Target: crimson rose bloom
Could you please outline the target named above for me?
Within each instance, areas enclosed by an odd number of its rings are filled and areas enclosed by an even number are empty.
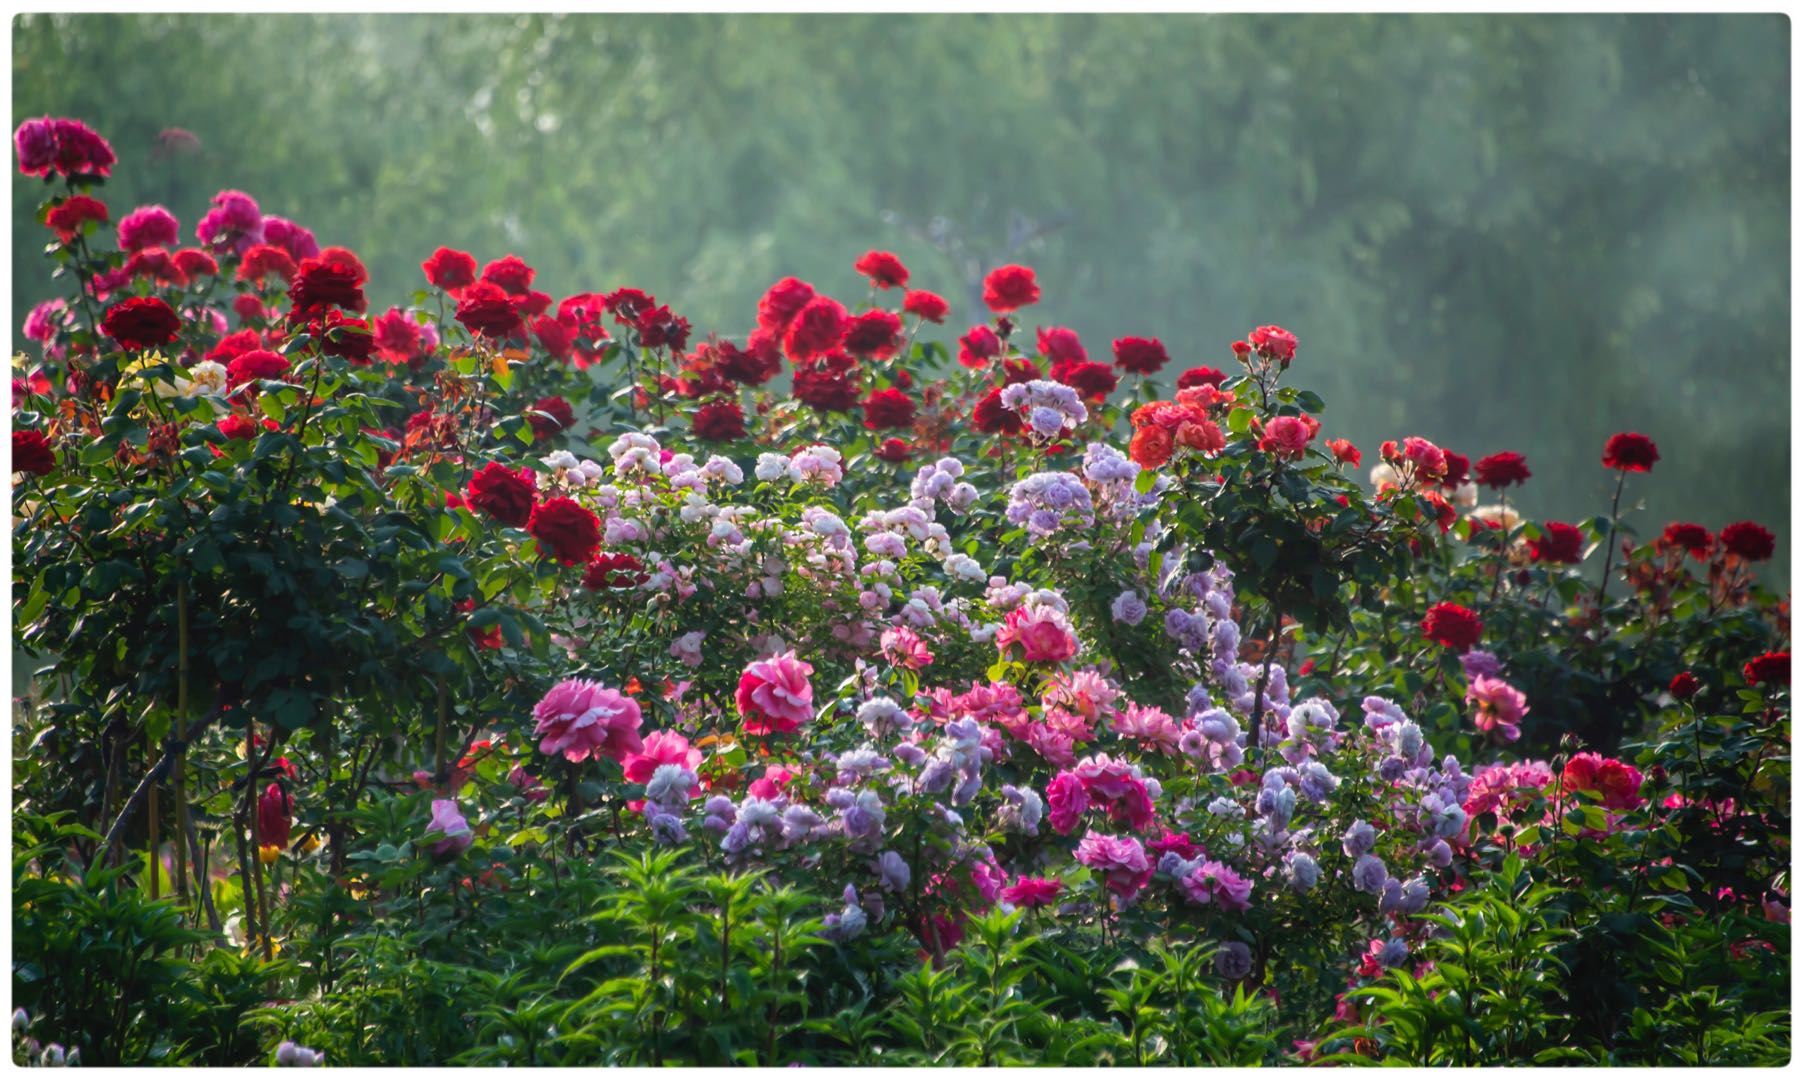
[[[667,305],[654,307],[642,313],[635,325],[639,333],[641,344],[648,349],[667,347],[673,351],[680,352],[685,348],[691,331],[691,324],[686,318],[675,315]]]
[[[1249,335],[1247,340],[1251,347],[1263,356],[1281,361],[1287,365],[1294,357],[1298,342],[1296,336],[1283,328],[1275,326],[1264,326],[1256,329]]]
[[[55,469],[55,454],[51,443],[43,433],[33,430],[14,430],[12,438],[12,468],[14,472],[37,476],[48,474]]]
[[[1582,561],[1585,538],[1583,532],[1579,528],[1563,522],[1547,521],[1540,526],[1541,537],[1529,541],[1529,550],[1534,561],[1567,564],[1574,564]]]
[[[1118,385],[1118,377],[1110,365],[1086,360],[1072,360],[1058,363],[1053,366],[1050,373],[1052,379],[1076,389],[1083,397],[1098,401],[1106,398]]]
[[[874,455],[882,460],[894,463],[906,462],[911,456],[912,451],[908,444],[901,438],[891,437],[884,440],[877,449],[873,451]]]
[[[1179,390],[1190,389],[1204,385],[1219,387],[1226,379],[1226,375],[1218,369],[1206,366],[1199,366],[1187,370],[1178,377],[1177,386]]]
[[[1451,602],[1441,602],[1429,608],[1422,625],[1424,638],[1439,643],[1460,653],[1468,651],[1481,639],[1483,627],[1476,614],[1469,609]]]
[[[263,418],[261,425],[251,418],[240,413],[232,413],[218,420],[214,426],[228,439],[246,441],[254,438],[263,430],[276,430],[279,426],[270,418]]]
[[[988,326],[975,326],[965,335],[959,338],[959,363],[968,368],[979,368],[985,366],[988,362],[1001,355],[1003,346],[1000,337]]]
[[[873,250],[860,257],[854,265],[855,270],[869,278],[873,287],[880,289],[905,287],[909,278],[909,272],[899,258],[890,252]]]
[[[548,294],[535,290],[528,290],[521,300],[520,307],[523,316],[530,318],[539,316],[549,309],[552,299]]]
[[[1443,450],[1442,454],[1446,464],[1446,471],[1440,482],[1445,487],[1451,489],[1462,485],[1469,477],[1471,465],[1470,460],[1467,456],[1448,450]]]
[[[528,417],[536,441],[543,441],[573,426],[575,419],[571,405],[560,396],[554,395],[536,400]]]
[[[1018,435],[1022,429],[1022,422],[1019,411],[1005,407],[1002,402],[1002,387],[993,388],[974,407],[971,416],[972,423],[978,430],[987,434]]]
[[[872,392],[863,403],[865,417],[863,425],[872,430],[879,430],[908,427],[912,424],[915,413],[915,403],[902,391],[894,387]]]
[[[587,565],[581,586],[592,591],[633,587],[646,580],[642,562],[630,553],[600,553]]]
[[[911,290],[904,295],[903,311],[935,324],[942,323],[949,311],[949,305],[943,298],[932,292],[921,290]]]
[[[568,328],[557,320],[547,316],[540,316],[532,321],[530,328],[548,354],[560,362],[568,362],[572,353],[572,339]]]
[[[784,336],[784,348],[791,360],[804,361],[833,352],[841,345],[848,327],[846,308],[828,297],[815,295],[796,313]]]
[[[1125,337],[1112,341],[1116,366],[1131,373],[1149,375],[1157,372],[1170,361],[1165,347],[1158,338]]]
[[[1720,537],[1723,547],[1727,552],[1747,561],[1765,561],[1773,556],[1775,549],[1775,540],[1772,533],[1756,523],[1748,521],[1729,524],[1721,530]]]
[[[1713,546],[1714,539],[1706,528],[1698,524],[1685,522],[1674,522],[1667,525],[1662,534],[1662,542],[1665,546],[1680,548],[1699,561],[1707,559]]]
[[[288,361],[279,354],[264,349],[252,349],[238,355],[227,364],[228,385],[234,389],[257,380],[282,378],[287,372],[289,367]]]
[[[357,311],[363,310],[365,303],[359,280],[361,268],[339,259],[329,259],[323,256],[302,260],[289,291],[290,300],[296,310],[302,312],[317,312],[332,306]]]
[[[476,260],[468,253],[441,246],[421,264],[428,281],[436,287],[455,295],[475,281],[476,269]]]
[[[349,271],[355,283],[360,286],[368,282],[368,272],[354,252],[344,247],[329,247],[319,252],[317,257],[321,263],[335,264]],[[360,305],[356,310],[362,310]]]
[[[205,355],[205,359],[228,363],[245,352],[260,348],[263,343],[256,330],[244,329],[224,336]]]
[[[1694,696],[1699,688],[1699,682],[1692,672],[1686,671],[1674,676],[1669,685],[1669,691],[1673,697],[1682,700],[1686,700]]]
[[[1087,352],[1075,331],[1062,327],[1040,328],[1036,334],[1038,351],[1055,366],[1059,364],[1088,361]]]
[[[617,324],[624,327],[636,326],[642,315],[657,306],[655,298],[641,289],[624,287],[605,295],[603,299],[603,306],[614,318]]]
[[[476,282],[464,290],[455,312],[455,318],[471,332],[491,338],[505,338],[520,332],[523,327],[517,299],[510,296],[500,287],[491,282]]]
[[[491,262],[483,268],[481,279],[497,285],[512,296],[526,296],[535,275],[535,270],[513,254],[509,254],[502,258]]]
[[[1475,472],[1476,482],[1480,485],[1500,490],[1508,486],[1523,483],[1531,476],[1523,455],[1512,451],[1505,451],[1483,457],[1476,463]]]
[[[261,244],[253,246],[246,251],[238,267],[237,279],[261,285],[266,278],[272,274],[279,276],[285,281],[292,281],[298,268],[287,249],[271,245]]]
[[[1037,284],[1034,272],[1031,268],[1018,265],[1005,265],[990,272],[985,278],[983,299],[985,304],[997,314],[1005,314],[1036,303],[1040,298],[1040,290]]]
[[[158,348],[171,344],[177,340],[181,325],[179,317],[167,303],[157,297],[133,297],[125,300],[109,308],[102,320],[102,330],[127,350],[140,350]]]
[[[108,222],[108,209],[104,202],[90,196],[78,194],[70,197],[49,211],[46,216],[45,225],[54,231],[65,244],[73,239],[88,221]],[[147,243],[140,243],[127,249],[132,250],[155,245]],[[125,232],[125,225],[121,223],[121,234]],[[128,215],[127,222],[133,219]]]
[[[488,515],[504,525],[514,527],[526,525],[532,515],[536,488],[534,474],[530,468],[523,467],[516,472],[499,463],[489,463],[472,476],[467,486],[466,505],[470,508]]]
[[[848,411],[856,405],[858,389],[853,373],[856,369],[856,362],[843,353],[833,353],[808,368],[798,368],[793,377],[792,392],[794,397],[818,410],[841,412]]]
[[[368,364],[376,342],[371,328],[367,320],[345,318],[335,311],[328,311],[322,331],[322,351],[327,355],[343,357],[357,364]]]
[[[598,552],[600,541],[600,524],[595,514],[568,497],[555,497],[532,508],[527,526],[528,532],[538,540],[541,550],[568,566],[589,563]]]
[[[708,403],[697,411],[692,422],[692,429],[696,437],[710,441],[730,441],[744,438],[747,433],[742,409],[736,401],[721,400]]]
[[[1660,458],[1656,445],[1650,438],[1634,432],[1622,432],[1611,436],[1606,444],[1602,462],[1608,468],[1634,472],[1648,472]]]
[[[1755,685],[1774,683],[1789,685],[1791,681],[1790,666],[1790,658],[1788,652],[1765,653],[1746,663],[1743,668],[1743,674],[1748,682]]]
[[[901,344],[902,323],[899,317],[887,311],[874,309],[853,317],[848,324],[843,343],[844,350],[862,358],[881,360],[893,356]]]
[[[219,270],[216,260],[208,253],[196,248],[183,248],[173,253],[172,260],[181,274],[190,279],[206,276],[216,276]]]
[[[1338,462],[1349,464],[1355,467],[1360,466],[1362,459],[1362,455],[1356,445],[1345,439],[1338,438],[1326,440],[1325,444]]]
[[[768,381],[781,371],[782,360],[779,348],[770,336],[754,332],[746,347],[742,349],[729,341],[719,341],[716,368],[723,377],[745,385],[760,385]]]
[[[811,285],[794,277],[787,277],[772,285],[758,303],[757,316],[759,328],[769,332],[773,337],[780,338],[801,310],[815,295],[815,290]]]

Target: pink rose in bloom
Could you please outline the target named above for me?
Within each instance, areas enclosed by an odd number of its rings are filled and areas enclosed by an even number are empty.
[[[1474,722],[1479,731],[1498,732],[1505,741],[1515,742],[1520,736],[1519,723],[1527,711],[1525,694],[1499,678],[1480,674],[1471,681],[1466,698],[1467,703],[1475,705]]]
[[[1196,904],[1218,903],[1226,911],[1242,912],[1249,909],[1249,898],[1252,886],[1250,881],[1241,877],[1223,864],[1213,861],[1205,861],[1181,880],[1179,884],[1186,897]]]
[[[797,775],[794,771],[782,766],[772,766],[766,769],[764,775],[753,781],[747,786],[747,794],[752,797],[772,802],[782,795],[784,785]]]
[[[285,249],[296,263],[304,259],[317,257],[321,251],[312,231],[279,216],[265,215],[262,220],[263,239],[264,243]]]
[[[934,655],[916,632],[906,627],[893,627],[883,632],[880,643],[884,657],[892,663],[918,672],[933,662]]]
[[[118,242],[123,251],[134,252],[151,247],[170,248],[178,246],[180,231],[178,220],[166,209],[158,204],[138,208],[121,219],[117,227]]]
[[[1031,878],[1022,875],[1017,877],[1015,884],[1003,888],[999,895],[1000,899],[1019,908],[1034,908],[1047,906],[1055,902],[1063,887],[1063,883],[1057,879]]]
[[[108,142],[80,120],[46,117],[24,121],[16,131],[14,139],[22,173],[31,176],[45,176],[52,172],[67,176],[85,174],[107,176],[117,159]]]
[[[1028,604],[1009,612],[996,636],[997,647],[1004,653],[1017,643],[1023,647],[1026,662],[1062,662],[1076,656],[1078,644],[1065,616],[1052,607]]]
[[[407,312],[394,306],[374,320],[374,347],[377,354],[389,363],[399,364],[408,362],[421,352],[423,341],[421,325]]]
[[[1644,778],[1637,768],[1612,758],[1605,758],[1593,752],[1583,752],[1573,756],[1564,769],[1563,780],[1566,787],[1571,790],[1600,792],[1603,797],[1602,804],[1607,809],[1631,810],[1639,807],[1644,801],[1638,794]]]
[[[1401,452],[1404,459],[1414,466],[1414,475],[1418,478],[1424,477],[1437,479],[1446,475],[1448,466],[1447,456],[1443,450],[1426,439],[1416,436],[1410,436],[1403,440]]]
[[[671,731],[657,731],[645,737],[641,751],[627,756],[623,761],[625,780],[634,783],[646,783],[660,765],[673,764],[696,772],[702,763],[704,756],[700,750],[691,748],[687,739],[681,734]]]
[[[1083,865],[1102,873],[1105,887],[1123,900],[1131,899],[1150,881],[1153,871],[1144,849],[1137,839],[1130,837],[1112,837],[1099,835],[1092,830],[1080,841],[1075,852],[1075,859]]]
[[[533,713],[537,722],[534,735],[540,738],[539,751],[547,755],[561,754],[567,761],[578,762],[594,757],[607,757],[619,762],[643,749],[639,732],[642,719],[639,707],[630,697],[591,681],[579,679],[567,679],[555,685],[535,707]]]
[[[1277,416],[1265,424],[1264,432],[1258,443],[1258,448],[1281,459],[1296,460],[1303,456],[1313,435],[1311,428],[1300,416]]]
[[[473,833],[466,818],[461,814],[455,801],[449,799],[433,800],[428,832],[442,834],[443,838],[430,844],[428,849],[436,858],[451,858],[457,856],[470,847],[473,841]]]
[[[778,656],[754,662],[742,673],[736,695],[736,703],[745,721],[746,733],[756,735],[780,734],[795,731],[812,718],[812,690],[808,678],[813,672],[811,665],[799,659],[792,650]]]
[[[1089,805],[1088,794],[1081,780],[1072,772],[1061,772],[1047,785],[1045,801],[1048,807],[1048,820],[1054,830],[1061,834],[1069,835]]]
[[[507,783],[519,790],[522,795],[532,802],[542,802],[548,799],[550,793],[536,777],[526,771],[523,766],[515,765],[507,777]]]
[[[1256,329],[1248,336],[1247,343],[1262,356],[1278,360],[1286,366],[1294,357],[1298,343],[1296,336],[1280,327],[1274,326],[1264,326]]]

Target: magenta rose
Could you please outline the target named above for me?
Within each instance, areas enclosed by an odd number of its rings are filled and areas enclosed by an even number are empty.
[[[644,749],[638,732],[643,719],[639,707],[630,697],[591,681],[579,679],[567,679],[556,684],[534,708],[533,715],[537,722],[533,736],[540,738],[539,751],[547,755],[562,755],[567,761],[580,762],[595,757],[607,757],[619,762]]]
[[[775,657],[754,662],[742,673],[736,696],[737,705],[745,721],[745,729],[748,734],[763,735],[792,732],[812,718],[812,691],[808,679],[814,670],[791,651]]]

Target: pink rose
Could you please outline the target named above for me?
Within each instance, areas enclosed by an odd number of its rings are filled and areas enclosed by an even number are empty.
[[[467,820],[460,812],[454,799],[433,800],[431,817],[428,826],[428,832],[442,834],[444,838],[429,845],[429,849],[434,856],[442,858],[454,857],[468,849],[473,841],[473,834]]]
[[[1032,908],[1046,906],[1054,902],[1062,890],[1063,884],[1058,879],[1028,878],[1023,875],[1018,877],[1016,883],[1003,889],[1000,894],[1001,899],[1018,907]]]
[[[1026,662],[1062,662],[1076,656],[1077,642],[1063,614],[1051,607],[1038,605],[1024,605],[1008,613],[1002,628],[996,635],[997,646],[1004,652],[1017,643],[1023,647]]]
[[[1105,888],[1125,900],[1131,898],[1150,881],[1153,870],[1143,848],[1138,840],[1130,837],[1112,837],[1097,835],[1092,829],[1078,844],[1075,855],[1078,862],[1102,874]]]
[[[748,785],[747,794],[754,798],[773,801],[781,796],[783,786],[796,775],[794,771],[782,766],[770,766],[762,776]]]
[[[639,706],[629,697],[588,680],[566,679],[553,687],[535,707],[533,715],[537,721],[534,735],[541,738],[539,751],[548,755],[561,754],[572,763],[603,755],[620,762],[628,755],[641,751],[642,745],[638,731],[642,721]]]
[[[1046,787],[1046,802],[1049,808],[1048,819],[1053,829],[1059,833],[1068,835],[1072,831],[1089,804],[1087,791],[1078,777],[1069,771],[1059,773]]]
[[[1516,741],[1520,736],[1519,724],[1527,711],[1525,694],[1502,680],[1491,676],[1479,675],[1472,680],[1466,698],[1467,703],[1475,705],[1474,724],[1481,731],[1498,733],[1507,741]]]
[[[625,779],[633,783],[646,783],[660,765],[668,764],[677,765],[689,770],[698,772],[704,756],[700,750],[691,748],[685,736],[673,731],[658,731],[644,737],[642,750],[628,756],[623,760]],[[691,794],[698,793],[698,786]]]
[[[793,732],[812,718],[812,689],[807,678],[814,670],[791,651],[775,657],[753,662],[742,674],[736,695],[736,703],[745,721],[745,731],[753,736]]]

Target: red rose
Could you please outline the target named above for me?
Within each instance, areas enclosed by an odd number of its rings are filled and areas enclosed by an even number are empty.
[[[898,316],[884,310],[874,309],[855,316],[848,322],[843,341],[844,350],[862,358],[882,360],[894,355],[901,345],[902,322]]]
[[[1443,450],[1442,455],[1445,462],[1445,471],[1439,482],[1445,487],[1451,489],[1461,486],[1469,478],[1471,465],[1470,459],[1465,455],[1448,450]]]
[[[1280,327],[1274,326],[1264,326],[1256,329],[1248,335],[1247,344],[1262,356],[1280,361],[1286,366],[1294,357],[1298,343],[1296,336]]]
[[[989,434],[1018,435],[1022,429],[1022,421],[1019,412],[1002,404],[1002,388],[996,387],[976,403],[971,415],[972,424],[980,431]]]
[[[12,471],[35,476],[45,475],[54,470],[56,463],[55,452],[49,440],[43,433],[33,430],[14,430],[12,438]]]
[[[478,282],[466,287],[456,308],[455,318],[471,332],[487,337],[501,339],[520,333],[523,328],[517,300],[509,295],[499,286],[491,282]]]
[[[78,194],[70,197],[47,212],[45,225],[54,231],[64,243],[71,241],[89,221],[108,222],[108,209],[103,201],[86,195]]]
[[[1773,556],[1775,549],[1775,538],[1771,532],[1754,522],[1744,521],[1728,525],[1721,530],[1720,537],[1724,550],[1746,561],[1765,561]]]
[[[541,315],[550,308],[551,298],[548,294],[534,290],[529,290],[521,300],[520,307],[522,315],[527,318],[534,318]]]
[[[758,326],[776,338],[781,338],[797,315],[815,296],[815,291],[811,285],[793,277],[787,277],[771,286],[758,303],[757,310]]]
[[[231,306],[242,322],[262,321],[267,320],[270,316],[268,311],[258,296],[252,293],[242,293],[232,299]]]
[[[1661,542],[1666,547],[1683,549],[1692,557],[1700,561],[1707,559],[1713,546],[1714,539],[1707,529],[1698,524],[1685,522],[1674,522],[1667,525],[1662,535]]]
[[[854,265],[854,269],[869,278],[873,287],[883,289],[905,286],[909,278],[909,272],[899,258],[890,252],[873,250],[860,257]]]
[[[526,525],[532,515],[536,488],[532,469],[523,467],[516,473],[500,463],[489,463],[472,476],[467,486],[466,505],[489,516],[504,525],[514,527]]]
[[[745,385],[762,385],[781,371],[782,361],[780,350],[773,339],[768,335],[754,332],[746,348],[741,349],[730,341],[719,341],[716,368],[723,377]]]
[[[375,340],[368,320],[347,318],[334,311],[328,311],[322,331],[322,351],[327,355],[342,357],[358,364],[367,364],[375,346]]]
[[[985,304],[997,314],[1005,314],[1036,303],[1040,298],[1040,292],[1032,268],[1018,265],[1005,265],[990,272],[985,278],[983,299]]]
[[[1746,663],[1743,668],[1743,674],[1749,684],[1760,685],[1775,683],[1789,686],[1791,681],[1789,652],[1776,652],[1763,654]]]
[[[1361,465],[1362,455],[1358,448],[1347,439],[1327,439],[1325,444],[1338,462],[1349,464],[1355,467]]]
[[[572,406],[560,396],[553,395],[535,401],[527,417],[536,441],[543,441],[574,425],[575,419]]]
[[[1699,688],[1699,682],[1692,672],[1686,671],[1674,676],[1669,685],[1669,691],[1673,697],[1683,701],[1695,696]]]
[[[162,285],[185,285],[185,279],[168,253],[163,248],[145,248],[132,253],[122,268],[122,273],[127,280],[145,277],[150,278]]]
[[[361,267],[339,258],[329,260],[323,256],[303,260],[296,271],[289,292],[290,301],[297,312],[314,313],[333,306],[360,312],[366,306],[359,279]]]
[[[692,422],[692,430],[696,437],[708,441],[731,441],[744,438],[747,433],[742,409],[736,401],[718,400],[702,406],[696,413]]]
[[[1003,346],[1000,337],[988,326],[975,326],[965,335],[959,338],[959,363],[968,368],[979,368],[1001,355]]]
[[[1648,472],[1659,459],[1659,453],[1653,440],[1641,434],[1630,432],[1622,432],[1611,436],[1606,444],[1602,462],[1606,467],[1631,472]]]
[[[392,308],[374,320],[374,342],[376,351],[390,364],[400,364],[409,362],[421,351],[423,340],[421,326],[409,313],[399,308]]]
[[[527,526],[528,532],[538,540],[541,551],[567,565],[585,564],[592,560],[598,550],[600,542],[600,525],[595,514],[568,497],[555,497],[532,508]]]
[[[906,462],[911,456],[912,452],[908,444],[900,438],[891,437],[884,440],[873,453],[882,460],[894,463]]]
[[[858,400],[858,386],[855,378],[856,362],[843,353],[833,353],[805,368],[798,367],[792,380],[792,393],[795,398],[821,411],[845,412],[854,407]]]
[[[1464,654],[1481,639],[1483,627],[1476,614],[1469,609],[1451,602],[1441,602],[1430,607],[1422,624],[1423,637]]]
[[[942,323],[949,311],[949,305],[943,298],[932,292],[921,290],[911,290],[904,295],[903,311],[935,324]]]
[[[864,426],[872,430],[879,430],[909,427],[913,422],[915,414],[915,403],[902,391],[894,387],[872,392],[863,402],[864,414]]]
[[[502,258],[491,262],[484,267],[481,274],[481,280],[495,284],[511,295],[521,297],[526,295],[535,276],[535,270],[513,254],[509,254]]]
[[[219,271],[217,263],[211,254],[196,248],[183,248],[173,253],[172,260],[182,275],[190,279],[217,275]]]
[[[475,281],[476,261],[471,254],[441,246],[427,259],[422,263],[422,269],[430,284],[455,295]]]
[[[642,345],[649,349],[666,347],[680,353],[685,347],[692,327],[686,318],[675,315],[668,306],[658,306],[643,312],[636,323]]]
[[[540,316],[532,321],[530,328],[548,354],[559,362],[568,362],[572,353],[572,340],[569,329],[562,323],[548,316]]]
[[[614,318],[617,324],[624,327],[636,326],[642,315],[657,306],[655,298],[641,290],[635,288],[623,287],[603,296],[603,306]]]
[[[299,269],[289,253],[285,248],[269,245],[255,245],[246,252],[241,261],[237,273],[237,280],[261,284],[272,273],[291,283]]]
[[[1042,378],[1042,373],[1035,361],[1027,358],[1003,360],[1003,386],[1009,386]]]
[[[1088,354],[1075,331],[1062,327],[1040,328],[1037,332],[1037,345],[1039,353],[1050,361],[1054,367],[1061,364],[1087,362]]]
[[[275,430],[279,427],[271,418],[264,418],[260,424],[255,420],[242,414],[232,413],[216,422],[215,427],[229,440],[251,440],[263,430]]]
[[[1205,366],[1200,366],[1187,370],[1179,376],[1177,386],[1179,390],[1189,389],[1205,385],[1219,387],[1226,379],[1225,374],[1217,369]]]
[[[157,297],[133,297],[125,300],[109,308],[102,320],[102,330],[125,350],[146,350],[170,345],[177,340],[181,326],[180,318],[167,303]]]
[[[1581,529],[1566,523],[1549,520],[1540,526],[1540,538],[1529,540],[1529,550],[1534,561],[1567,564],[1574,564],[1582,561],[1585,538]]]
[[[1510,451],[1504,451],[1481,458],[1476,464],[1475,475],[1478,484],[1500,490],[1514,484],[1522,484],[1532,476],[1521,453]]]
[[[1136,431],[1129,444],[1129,456],[1144,469],[1155,469],[1167,462],[1173,451],[1173,439],[1171,434],[1163,428],[1155,425],[1148,425]]]
[[[587,565],[581,586],[591,591],[635,587],[646,579],[641,561],[629,553],[600,553]]]
[[[1118,386],[1118,377],[1110,365],[1086,360],[1071,360],[1055,364],[1050,373],[1052,379],[1076,389],[1083,397],[1098,401],[1105,399]]]
[[[1161,369],[1170,361],[1165,347],[1158,338],[1125,337],[1112,342],[1116,366],[1131,373],[1150,375]]]
[[[848,327],[847,313],[842,305],[826,296],[814,296],[796,313],[784,336],[784,349],[792,361],[804,361],[830,353],[839,348]]]
[[[227,363],[246,352],[258,349],[262,346],[262,341],[256,330],[244,329],[224,336],[205,355],[205,359]]]

